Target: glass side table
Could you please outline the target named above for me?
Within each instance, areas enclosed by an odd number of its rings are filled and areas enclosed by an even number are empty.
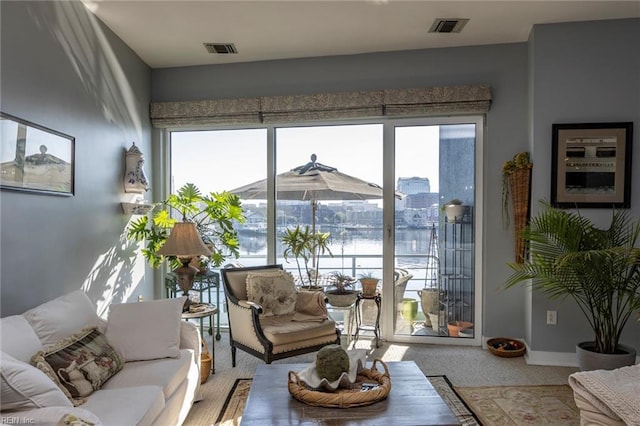
[[[369,331],[374,332],[376,349],[379,347],[380,333],[381,297],[379,293],[374,296],[365,296],[361,293],[359,293],[355,303],[356,323],[356,328],[354,338],[354,345],[358,339],[360,331]],[[363,324],[362,315],[362,305],[363,301],[367,301],[372,299],[375,303],[376,311],[376,317],[374,325],[369,325]]]

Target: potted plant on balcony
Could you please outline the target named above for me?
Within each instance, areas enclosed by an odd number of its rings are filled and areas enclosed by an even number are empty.
[[[315,233],[311,232],[308,225],[304,227],[298,225],[294,228],[287,228],[280,237],[280,239],[284,247],[283,256],[288,263],[290,255],[295,257],[301,288],[308,290],[322,290],[322,287],[317,285],[319,277],[319,266],[320,256],[328,253],[331,257],[332,254],[329,248],[329,241],[330,233],[324,233],[319,231]]]
[[[175,223],[179,220],[194,222],[204,243],[212,250],[212,256],[201,261],[217,267],[221,265],[228,256],[239,257],[239,243],[235,223],[243,223],[245,219],[241,204],[238,196],[227,192],[211,193],[204,196],[194,184],[188,183],[161,203],[167,208],[155,213],[152,218],[142,216],[130,224],[127,234],[129,239],[139,242],[146,241],[146,246],[140,251],[152,267],[157,268],[162,264],[164,257],[157,252],[166,241]],[[169,260],[174,268],[181,265],[175,257],[170,256]],[[171,216],[171,210],[179,213],[180,219]]]
[[[377,290],[377,286],[380,279],[373,274],[373,272],[367,272],[359,275],[359,279],[362,285],[362,292],[364,297],[372,297],[376,295]]]
[[[464,211],[464,207],[462,201],[456,198],[450,200],[442,205],[441,209],[445,214],[448,222],[458,222],[463,219]]]
[[[525,282],[552,299],[573,299],[585,316],[593,331],[594,341],[577,343],[578,364],[582,370],[601,369],[612,369],[635,363],[636,353],[634,348],[620,344],[619,339],[630,317],[640,310],[640,250],[638,246],[640,235],[640,221],[633,221],[627,210],[614,210],[608,229],[599,229],[586,217],[554,207],[543,201],[544,210],[534,218],[521,234],[530,243],[530,256],[521,263],[508,263],[514,271],[505,283],[507,288]]]
[[[352,289],[353,285],[358,281],[350,276],[338,271],[331,272],[332,286],[333,288],[325,290],[325,294],[330,304],[337,307],[349,307],[355,303],[358,292]]]

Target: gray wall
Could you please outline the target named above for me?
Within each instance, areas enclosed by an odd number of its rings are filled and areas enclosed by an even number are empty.
[[[154,295],[151,279],[145,279],[145,263],[138,258],[134,247],[123,239],[123,231],[130,217],[122,213],[120,202],[131,198],[123,193],[124,152],[134,140],[150,161],[151,143],[148,109],[151,80],[150,69],[119,39],[78,2],[23,2],[1,1],[0,5],[1,19],[1,111],[75,137],[75,197],[65,197],[4,191],[0,192],[1,216],[0,276],[2,316],[14,314],[75,289],[84,287],[102,314],[110,300],[118,302],[136,299],[139,294],[150,300]]]
[[[551,173],[551,145],[552,123],[618,122],[629,121],[634,123],[631,209],[635,218],[640,217],[640,19],[545,25],[536,26],[530,38],[531,106],[529,113],[532,151],[534,164],[532,196],[534,200],[550,197]],[[535,350],[546,351],[573,352],[577,341],[592,340],[593,336],[577,306],[572,303],[559,304],[549,301],[537,293],[531,299],[531,312],[530,341]],[[640,350],[640,324],[633,317],[620,340]],[[611,209],[580,209],[581,213],[604,227],[610,222]],[[558,309],[558,326],[546,326],[546,309]],[[533,205],[534,213],[539,210],[539,206]]]

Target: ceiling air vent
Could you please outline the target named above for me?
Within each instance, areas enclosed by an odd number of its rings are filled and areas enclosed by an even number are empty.
[[[466,24],[470,20],[465,18],[437,18],[429,29],[429,33],[460,33]]]
[[[237,49],[233,43],[204,43],[205,48],[209,53],[216,54],[238,54]]]

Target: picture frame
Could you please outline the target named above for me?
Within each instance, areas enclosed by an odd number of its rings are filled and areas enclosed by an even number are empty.
[[[631,191],[632,134],[633,122],[613,122],[605,123],[552,124],[552,159],[551,204],[559,208],[629,208]]]
[[[64,196],[74,196],[75,138],[65,134],[33,123],[0,111],[0,189],[5,190]]]

